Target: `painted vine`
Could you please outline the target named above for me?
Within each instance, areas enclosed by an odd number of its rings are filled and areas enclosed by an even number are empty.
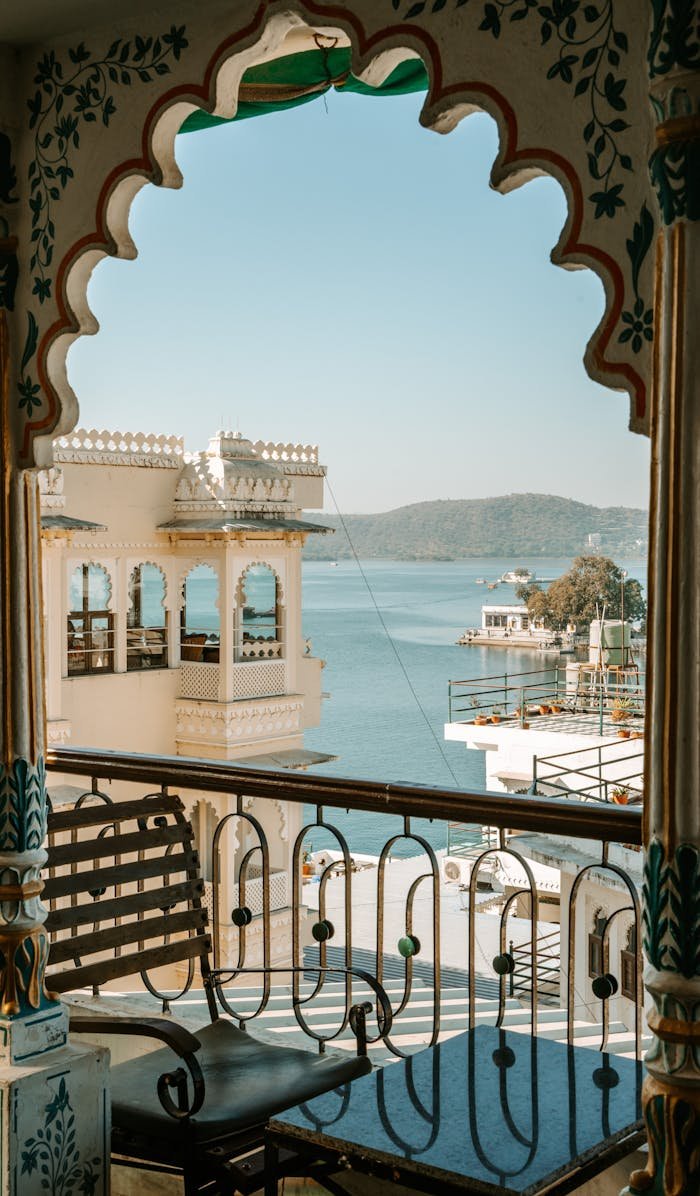
[[[644,948],[650,963],[658,970],[672,970],[689,979],[700,975],[700,851],[692,844],[683,844],[677,847],[671,860],[667,861],[664,845],[656,839],[649,844],[644,871]]]
[[[17,758],[9,769],[3,766],[0,772],[0,852],[22,852],[41,849],[46,833],[45,767],[42,759],[34,766],[24,759]]]
[[[132,39],[117,38],[101,57],[95,57],[83,42],[68,51],[69,64],[65,64],[50,50],[38,63],[34,79],[35,95],[27,101],[30,114],[29,128],[34,131],[34,154],[28,170],[30,197],[32,250],[29,267],[33,274],[32,292],[40,305],[51,298],[53,281],[51,274],[55,236],[54,206],[75,176],[75,152],[80,148],[82,127],[100,122],[107,129],[117,110],[114,87],[150,82],[170,72],[169,57],[177,61],[188,45],[184,26],[172,26],[169,31],[154,37],[137,35]],[[40,387],[27,368],[35,355],[37,339],[37,320],[29,311],[27,333],[21,366],[20,405],[30,419],[35,408],[41,405]]]
[[[599,185],[587,197],[594,206],[596,218],[614,218],[618,210],[624,206],[624,181],[620,181],[620,173],[633,171],[632,158],[619,149],[619,136],[631,126],[622,115],[627,109],[625,94],[627,80],[621,72],[622,56],[628,52],[628,36],[614,25],[613,0],[600,0],[595,4],[580,0],[549,0],[548,4],[536,0],[478,0],[483,6],[479,29],[499,39],[505,25],[539,17],[542,47],[550,43],[557,51],[547,71],[547,78],[574,86],[574,98],[585,97],[588,115],[583,131],[590,177]],[[402,12],[405,19],[438,13],[447,6],[447,0],[417,0]],[[454,0],[455,7],[464,7],[473,0]],[[393,9],[400,10],[403,0],[392,0]]]
[[[22,1152],[21,1174],[30,1175],[37,1170],[41,1174],[41,1187],[53,1196],[72,1196],[79,1193],[83,1196],[93,1196],[102,1177],[102,1162],[98,1156],[81,1162],[80,1152],[76,1144],[76,1122],[65,1079],[62,1075],[57,1091],[45,1107],[45,1119],[43,1127],[38,1129],[36,1135],[25,1140]]]

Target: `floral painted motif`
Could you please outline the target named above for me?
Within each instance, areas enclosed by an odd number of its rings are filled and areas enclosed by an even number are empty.
[[[675,971],[689,980],[700,975],[700,851],[692,844],[683,844],[677,847],[671,860],[667,862],[664,845],[659,841],[654,839],[649,845],[644,872],[644,948],[650,963],[658,970]]]
[[[632,268],[632,281],[635,297],[633,310],[622,311],[621,320],[625,327],[620,334],[618,339],[621,344],[631,341],[631,347],[634,353],[639,353],[645,341],[653,341],[653,310],[647,306],[639,290],[639,273],[652,243],[654,232],[654,220],[645,202],[641,209],[639,221],[634,224],[632,237],[625,242]]]
[[[478,28],[498,39],[506,25],[523,21],[531,17],[540,19],[541,45],[551,43],[557,52],[547,71],[547,78],[574,86],[574,98],[585,98],[588,118],[582,132],[586,144],[589,174],[598,185],[587,197],[595,209],[595,218],[613,218],[624,205],[624,173],[634,170],[631,158],[619,149],[619,135],[631,127],[622,115],[628,108],[625,94],[627,80],[620,72],[622,57],[628,50],[628,40],[625,33],[614,26],[613,0],[590,4],[583,0],[549,0],[548,4],[536,0],[492,0],[483,4],[483,17]],[[446,7],[447,0],[418,0],[407,7],[403,14],[405,19],[437,13]],[[454,0],[455,7],[463,7],[473,0]],[[403,0],[392,0],[393,9],[400,10]]]
[[[668,73],[673,67],[689,71],[700,70],[700,44],[696,0],[652,0],[653,25],[648,54],[649,70],[652,78]]]
[[[17,758],[9,769],[3,765],[0,771],[0,852],[24,852],[41,849],[46,833],[45,767],[42,759],[34,766],[24,759]]]
[[[71,1105],[65,1077],[61,1077],[57,1092],[45,1107],[45,1125],[37,1131],[36,1137],[27,1138],[22,1149],[21,1175],[30,1175],[37,1171],[41,1173],[41,1187],[52,1196],[93,1196],[102,1177],[102,1161],[97,1157],[82,1161],[76,1143],[75,1115]]]
[[[95,124],[99,118],[106,129],[117,110],[113,87],[151,82],[170,72],[169,57],[177,61],[188,45],[184,26],[171,26],[170,31],[154,37],[117,38],[101,57],[95,57],[83,42],[68,51],[69,64],[65,64],[50,50],[37,64],[35,95],[27,101],[30,114],[29,126],[34,132],[34,155],[29,167],[32,251],[29,265],[33,275],[32,293],[41,305],[51,298],[53,281],[51,274],[55,237],[55,206],[75,175],[75,151],[80,148],[81,130],[85,124]],[[31,418],[34,409],[42,404],[39,384],[27,369],[36,351],[36,317],[29,311],[29,326],[22,360],[19,407]]]
[[[659,124],[683,117],[696,122],[700,119],[697,97],[697,85],[688,87],[685,77],[689,79],[700,70],[700,24],[698,20],[696,0],[653,0],[653,24],[648,53],[649,74],[656,91],[651,98]],[[681,218],[695,221],[700,219],[700,145],[696,129],[676,130],[672,136],[663,139],[652,155],[649,164],[651,180],[656,190],[664,223],[668,225]],[[676,86],[659,87],[671,73],[681,74]]]

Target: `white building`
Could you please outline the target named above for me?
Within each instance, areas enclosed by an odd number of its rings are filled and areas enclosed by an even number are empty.
[[[185,454],[182,440],[173,437],[78,431],[55,446],[55,467],[41,476],[48,737],[50,743],[301,768],[330,758],[304,749],[304,729],[320,722],[322,660],[314,657],[301,629],[301,552],[306,535],[325,531],[300,517],[304,509],[322,508],[325,471],[313,446],[251,442],[231,433],[217,433],[204,453]],[[270,849],[278,957],[288,949],[291,848],[301,819],[301,806],[265,802],[257,809]],[[182,794],[195,831],[206,877],[212,874],[211,842],[217,822],[235,809],[235,799],[217,794],[196,803]],[[221,901],[220,916],[225,923],[237,902],[233,884],[244,855],[254,844],[250,826],[243,830],[234,818],[221,843],[221,873],[231,882]],[[251,864],[246,889],[246,904],[257,914],[256,864]],[[256,922],[248,930],[248,949],[254,954]],[[233,941],[238,932],[229,925],[226,932]]]

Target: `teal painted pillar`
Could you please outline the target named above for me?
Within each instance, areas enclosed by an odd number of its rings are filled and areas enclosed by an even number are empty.
[[[655,1039],[647,1057],[643,1099],[649,1146],[648,1167],[631,1175],[628,1196],[697,1196],[700,1191],[700,336],[700,252],[700,6],[696,0],[652,0],[653,26],[649,54],[651,96],[656,116],[656,144],[649,164],[663,222],[657,248],[655,393],[652,438],[650,672],[647,718],[650,736],[646,766],[646,852],[644,903],[645,986],[654,1003],[648,1022]]]

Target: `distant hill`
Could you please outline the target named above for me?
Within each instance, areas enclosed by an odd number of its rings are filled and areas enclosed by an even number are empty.
[[[589,550],[588,535],[600,535],[600,551],[612,556],[641,555],[646,552],[648,515],[644,510],[622,507],[600,508],[560,497],[533,493],[480,499],[432,501],[408,505],[385,513],[343,516],[345,523],[359,557],[405,560],[446,560],[479,556],[512,557],[515,566],[534,556],[572,556]],[[314,521],[337,528],[334,535],[310,536],[304,548],[304,559],[328,560],[349,558],[352,553],[338,516],[316,514]]]

